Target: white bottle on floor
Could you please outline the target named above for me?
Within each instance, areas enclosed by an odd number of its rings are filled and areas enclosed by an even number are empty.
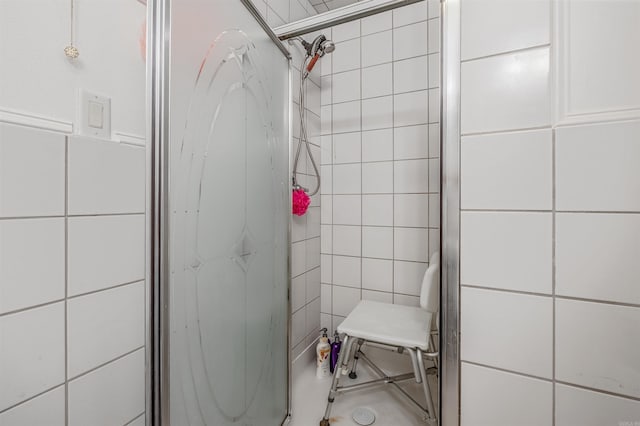
[[[331,376],[330,371],[330,356],[331,348],[328,337],[327,332],[327,328],[322,328],[322,334],[316,347],[317,361],[317,367],[316,374],[317,378],[326,378]]]

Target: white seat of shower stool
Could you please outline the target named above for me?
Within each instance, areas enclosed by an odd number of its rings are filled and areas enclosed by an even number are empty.
[[[337,328],[339,334],[345,334],[353,338],[383,343],[393,346],[417,348],[428,352],[428,340],[431,329],[432,313],[422,308],[385,303],[366,300],[362,300]]]

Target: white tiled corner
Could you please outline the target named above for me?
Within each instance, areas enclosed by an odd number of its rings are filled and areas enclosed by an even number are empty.
[[[633,121],[564,127],[556,129],[556,196],[557,208],[561,210],[629,211],[640,212],[640,169],[637,164],[637,160],[640,156],[640,120]]]
[[[332,284],[321,284],[321,313],[331,313],[331,307],[332,301],[331,297],[332,291]]]
[[[553,383],[545,381],[496,370],[463,362],[461,369],[461,426],[534,426],[551,425],[553,417]]]
[[[367,67],[384,63],[392,62],[392,51],[393,47],[392,42],[392,31],[385,31],[365,36],[361,38],[362,48],[362,67]]]
[[[551,104],[549,76],[550,72],[550,55],[548,47],[513,53],[466,62],[461,65],[461,134],[539,127],[549,125],[551,118],[550,108]]]
[[[395,193],[425,193],[429,192],[429,165],[428,160],[409,160],[405,161],[394,161],[394,177],[393,184]]]
[[[65,386],[61,386],[0,414],[0,424],[4,426],[65,426]]]
[[[337,255],[356,256],[361,256],[361,228],[358,226],[341,226],[335,225],[333,228],[333,253]]]
[[[428,55],[428,88],[440,87],[440,54],[438,53]]]
[[[306,271],[306,245],[305,241],[300,241],[302,242],[293,243],[291,249],[291,273],[293,277],[300,275]]]
[[[146,159],[145,148],[87,137],[73,136],[69,138],[68,155],[68,211],[69,215],[124,213],[144,213],[145,209],[146,169]]]
[[[430,19],[428,22],[428,40],[427,45],[429,55],[430,54],[436,53],[440,51],[440,19]]]
[[[394,141],[392,129],[381,129],[377,130],[367,131],[362,133],[362,162],[384,161],[393,160],[393,149]]]
[[[465,1],[462,7],[461,20],[461,58],[464,60],[542,45],[550,43],[551,11],[550,0],[526,0],[522,1],[488,0],[480,1]]]
[[[332,231],[332,224],[326,225],[322,224],[321,227],[321,253],[325,254],[332,252],[332,236],[333,238]]]
[[[68,394],[69,426],[102,425],[108,425],[125,424],[139,416],[145,409],[145,362],[144,349],[139,350],[85,375],[69,383]]]
[[[145,272],[145,219],[143,214],[137,215],[100,216],[92,217],[76,217],[68,219],[68,290],[70,296],[80,294],[134,281],[143,280]]]
[[[306,331],[306,311],[304,307],[295,312],[291,316],[291,342],[292,346],[294,346],[301,342],[304,339]]]
[[[321,106],[329,105],[333,102],[332,99],[332,75],[326,76],[321,76],[321,88],[320,92],[321,100]],[[296,87],[295,82],[293,87]]]
[[[28,219],[6,220],[0,221],[0,313],[8,312],[62,299],[65,293],[65,227],[63,218],[54,218],[50,219]]]
[[[0,349],[0,384],[0,411],[4,410],[25,400],[39,394],[64,382],[65,339],[64,322],[65,324],[64,302],[54,304],[0,317]]]
[[[394,230],[390,227],[362,227],[362,256],[366,257],[386,259],[393,259],[393,240]]]
[[[429,135],[428,139],[429,147],[429,157],[440,157],[440,124],[438,123],[433,124],[429,124],[428,135]]]
[[[461,268],[461,284],[551,294],[552,288],[552,213],[498,212],[461,212],[461,242],[460,246]]]
[[[50,132],[19,126],[0,123],[0,217],[42,216],[63,215],[65,210],[65,136]]]
[[[394,101],[392,96],[384,96],[375,98],[362,100],[362,130],[369,130],[389,128],[393,126],[394,108]]]
[[[353,288],[338,286],[333,286],[333,315],[345,317],[352,311],[360,300],[361,292],[360,288]],[[338,325],[334,324],[334,329]]]
[[[424,262],[428,260],[428,246],[429,238],[427,229],[419,228],[394,228],[394,259],[420,262]]]
[[[560,295],[625,303],[640,304],[640,287],[638,283],[640,270],[640,214],[557,213],[556,221],[556,294]]]
[[[361,287],[361,257],[341,256],[333,256],[333,284],[338,285],[357,288]]]
[[[420,294],[422,284],[424,275],[428,266],[428,263],[418,262],[409,262],[395,260],[393,270],[394,278],[394,292],[410,295],[419,296]]]
[[[556,380],[633,397],[640,398],[640,370],[637,363],[640,358],[640,341],[635,337],[640,327],[640,308],[582,301],[558,299],[556,305]],[[604,350],[608,356],[602,356]]]
[[[305,262],[305,271],[309,271],[312,269],[320,266],[321,245],[321,241],[320,237],[315,237],[317,238],[312,238],[305,241],[305,253],[306,257]]]
[[[461,327],[461,360],[467,361],[505,369],[544,378],[552,378],[553,341],[553,303],[551,297],[545,297],[463,287],[461,293]]]
[[[72,378],[80,374],[144,345],[145,341],[145,304],[144,281],[71,299],[68,303],[67,333],[68,345],[68,352],[67,357],[68,363],[67,378]]]
[[[428,54],[428,43],[418,43],[417,40],[427,40],[428,34],[428,26],[427,21],[417,23],[393,29],[393,60],[397,61],[400,60],[423,55]]]
[[[552,155],[552,130],[537,130],[537,131],[505,133],[462,137],[461,145],[461,208],[466,209],[551,210],[552,205],[552,180],[553,174]]]
[[[314,339],[318,336],[316,334],[320,327],[321,301],[319,296],[307,305],[306,310],[306,336],[311,334],[310,339]]]
[[[373,66],[362,69],[362,96],[364,99],[368,98],[391,95],[393,92],[393,70],[391,62],[379,65]]]
[[[393,194],[369,194],[362,196],[362,224],[368,226],[393,226]]]
[[[366,163],[362,164],[362,193],[368,194],[393,193],[393,161],[386,161],[384,162]]]
[[[394,126],[398,127],[403,126],[409,126],[428,123],[429,119],[428,112],[428,107],[429,103],[427,90],[419,91],[394,95],[394,107],[393,111],[394,117]]]
[[[634,421],[640,417],[640,401],[623,398],[612,395],[560,384],[556,384],[556,426],[572,426],[576,425],[585,426],[617,425],[621,422]]]
[[[334,195],[333,200],[333,205],[334,209],[333,216],[333,223],[337,225],[361,225],[361,194],[356,195]]]
[[[440,228],[440,204],[441,202],[439,194],[429,194],[429,227],[434,228]]]
[[[420,56],[414,58],[393,62],[393,85],[394,93],[401,93],[428,89],[428,60],[427,56]]]
[[[429,196],[426,194],[394,194],[394,226],[405,227],[423,227],[425,228],[429,226]]]
[[[429,134],[428,127],[426,124],[416,126],[398,127],[394,129],[394,160],[416,159],[420,159],[429,157]]]
[[[392,260],[363,258],[362,261],[362,288],[372,290],[383,292],[393,292],[393,264]]]

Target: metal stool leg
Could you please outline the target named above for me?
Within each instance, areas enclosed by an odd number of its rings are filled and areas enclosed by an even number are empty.
[[[359,339],[356,346],[355,345],[354,359],[353,363],[349,376],[350,379],[356,379],[357,375],[356,371],[359,358],[359,354],[364,341],[363,339]]]
[[[327,405],[323,419],[320,422],[320,426],[330,426],[329,420],[333,403],[335,399],[337,392],[336,392],[340,376],[341,376],[342,372],[343,363],[348,360],[349,345],[351,344],[351,340],[348,335],[345,335],[343,342],[343,346],[346,350],[341,351],[338,358],[335,370],[333,375],[332,384],[329,393]]]
[[[429,388],[427,376],[424,364],[423,356],[423,352],[419,349],[417,349],[417,359],[420,372],[422,378],[422,382],[423,388],[425,395],[428,412],[428,416],[427,421],[431,422],[435,424],[436,416],[432,396]]]

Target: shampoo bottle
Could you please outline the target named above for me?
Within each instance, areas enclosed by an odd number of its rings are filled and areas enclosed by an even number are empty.
[[[330,377],[330,361],[331,345],[330,345],[327,333],[327,328],[322,328],[322,334],[316,347],[317,361],[317,369],[316,374],[317,378],[323,378]]]
[[[334,333],[334,339],[331,344],[330,367],[330,372],[333,373],[335,369],[338,359],[341,347],[341,343],[339,335],[336,330]]]

